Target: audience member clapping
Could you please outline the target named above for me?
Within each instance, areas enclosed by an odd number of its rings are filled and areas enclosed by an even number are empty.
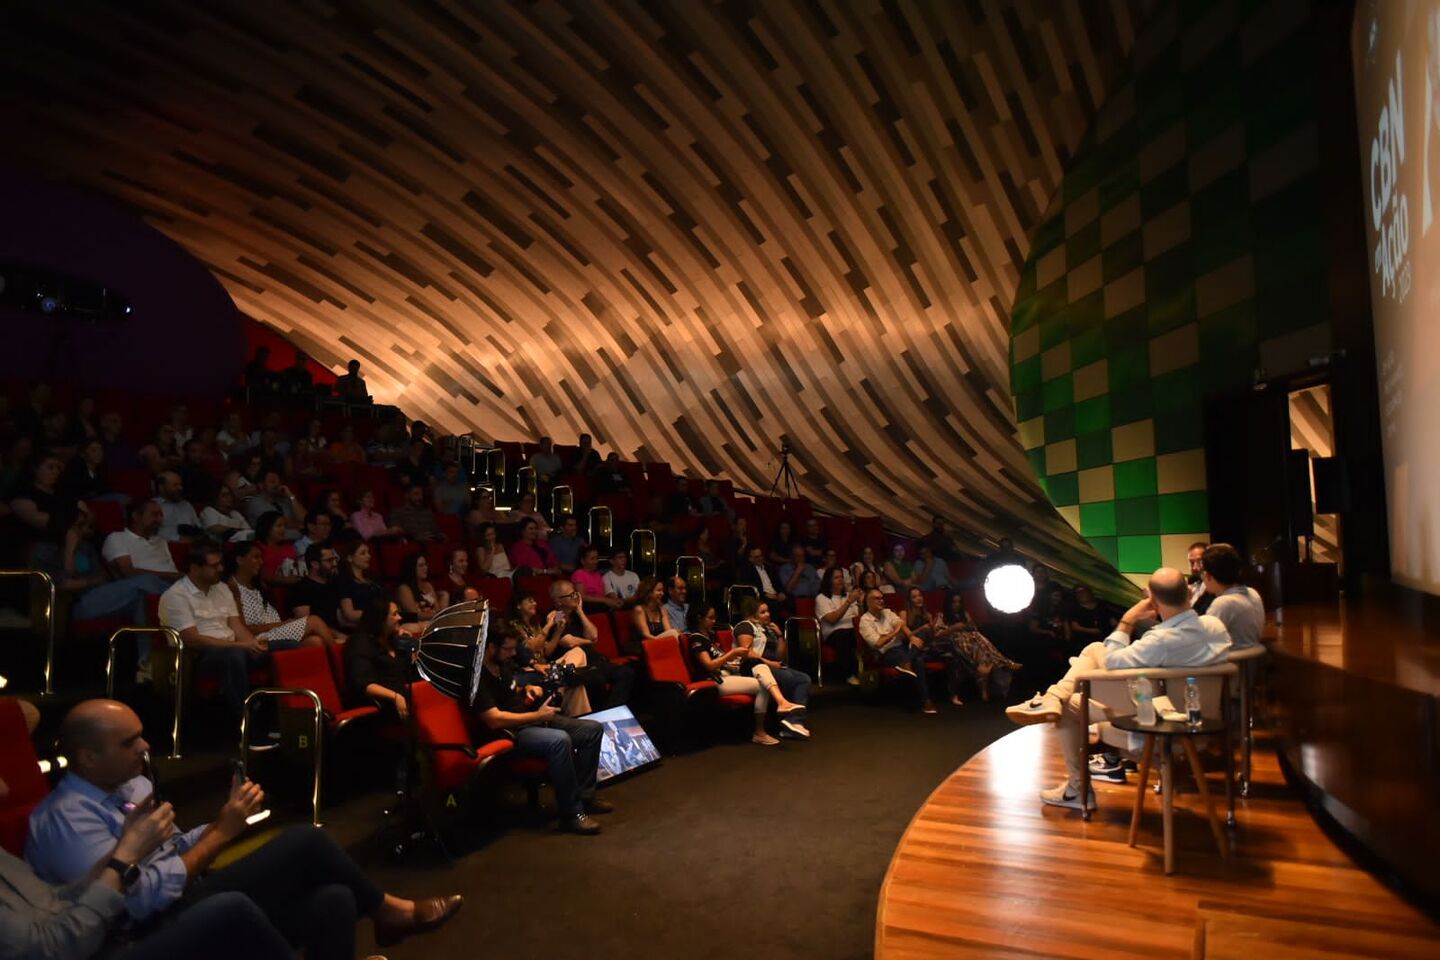
[[[846,584],[846,570],[837,566],[830,566],[823,576],[824,588],[816,597],[815,612],[822,642],[834,650],[839,671],[849,685],[859,685],[857,673],[856,635],[852,619],[862,613],[863,591]]]
[[[806,548],[798,541],[791,546],[791,557],[779,570],[778,574],[782,592],[791,597],[815,597],[820,589],[820,577],[814,566],[808,562]]]
[[[541,622],[537,615],[538,605],[535,595],[521,589],[514,594],[506,618],[520,639],[515,662],[520,672],[516,681],[525,684],[539,684],[555,663],[569,664],[578,670],[585,668],[587,661],[584,644],[573,645],[567,648],[561,645],[564,615],[554,610]],[[591,712],[589,694],[582,682],[565,687],[561,701],[562,712],[568,716],[580,716]]]

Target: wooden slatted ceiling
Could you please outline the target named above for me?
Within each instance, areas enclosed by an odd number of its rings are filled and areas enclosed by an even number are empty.
[[[11,106],[3,159],[91,186],[128,204],[211,266],[242,309],[293,338],[333,367],[360,356],[374,394],[448,428],[502,439],[592,432],[604,447],[768,490],[782,435],[793,444],[804,493],[833,510],[877,512],[901,528],[923,527],[933,510],[954,520],[970,542],[1012,534],[1023,547],[1098,585],[1127,588],[1055,513],[1033,480],[1016,439],[1007,381],[1008,314],[1028,240],[1094,110],[1124,66],[1144,0],[1021,2],[874,0],[535,2],[46,4],[25,0],[6,6],[7,55],[0,72]]]

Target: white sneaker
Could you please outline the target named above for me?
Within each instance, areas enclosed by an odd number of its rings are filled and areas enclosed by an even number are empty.
[[[792,718],[788,715],[780,718],[780,726],[786,731],[801,739],[808,739],[811,733],[799,718]]]
[[[1059,698],[1046,694],[1042,694],[1037,691],[1029,701],[1007,707],[1005,713],[1008,718],[1020,725],[1058,722],[1062,713]]]
[[[901,664],[894,667],[897,673],[907,676],[916,677],[917,673],[907,664]]]
[[[1078,788],[1071,786],[1068,781],[1054,788],[1041,791],[1039,796],[1043,803],[1051,805],[1075,809],[1082,809]],[[1086,807],[1092,810],[1096,809],[1097,805],[1093,788],[1089,793]]]
[[[852,675],[846,679],[846,683],[851,686],[861,686],[861,681],[859,677],[855,675]]]

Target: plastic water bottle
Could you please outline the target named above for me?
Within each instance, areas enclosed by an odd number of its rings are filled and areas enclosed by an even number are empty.
[[[1201,703],[1201,698],[1199,686],[1195,677],[1186,677],[1185,702],[1188,726],[1193,730],[1199,728],[1202,722]]]
[[[1137,710],[1137,719],[1140,724],[1146,726],[1156,725],[1156,711],[1153,701],[1153,685],[1146,675],[1141,674],[1136,681],[1135,688],[1135,698]]]

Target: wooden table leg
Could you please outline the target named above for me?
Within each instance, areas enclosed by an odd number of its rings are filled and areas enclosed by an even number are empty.
[[[1167,876],[1173,873],[1174,854],[1173,845],[1173,769],[1172,756],[1173,744],[1168,736],[1163,739],[1160,768],[1161,774],[1160,780],[1163,796],[1162,806],[1164,871]]]
[[[1229,854],[1223,830],[1216,812],[1213,798],[1208,787],[1202,763],[1192,737],[1183,737],[1182,744],[1205,806],[1210,826],[1223,860],[1229,860]]]
[[[1134,847],[1137,841],[1138,830],[1141,819],[1145,793],[1147,788],[1156,738],[1152,735],[1147,735],[1138,771],[1139,775],[1139,783],[1136,793],[1128,839],[1129,846]]]

